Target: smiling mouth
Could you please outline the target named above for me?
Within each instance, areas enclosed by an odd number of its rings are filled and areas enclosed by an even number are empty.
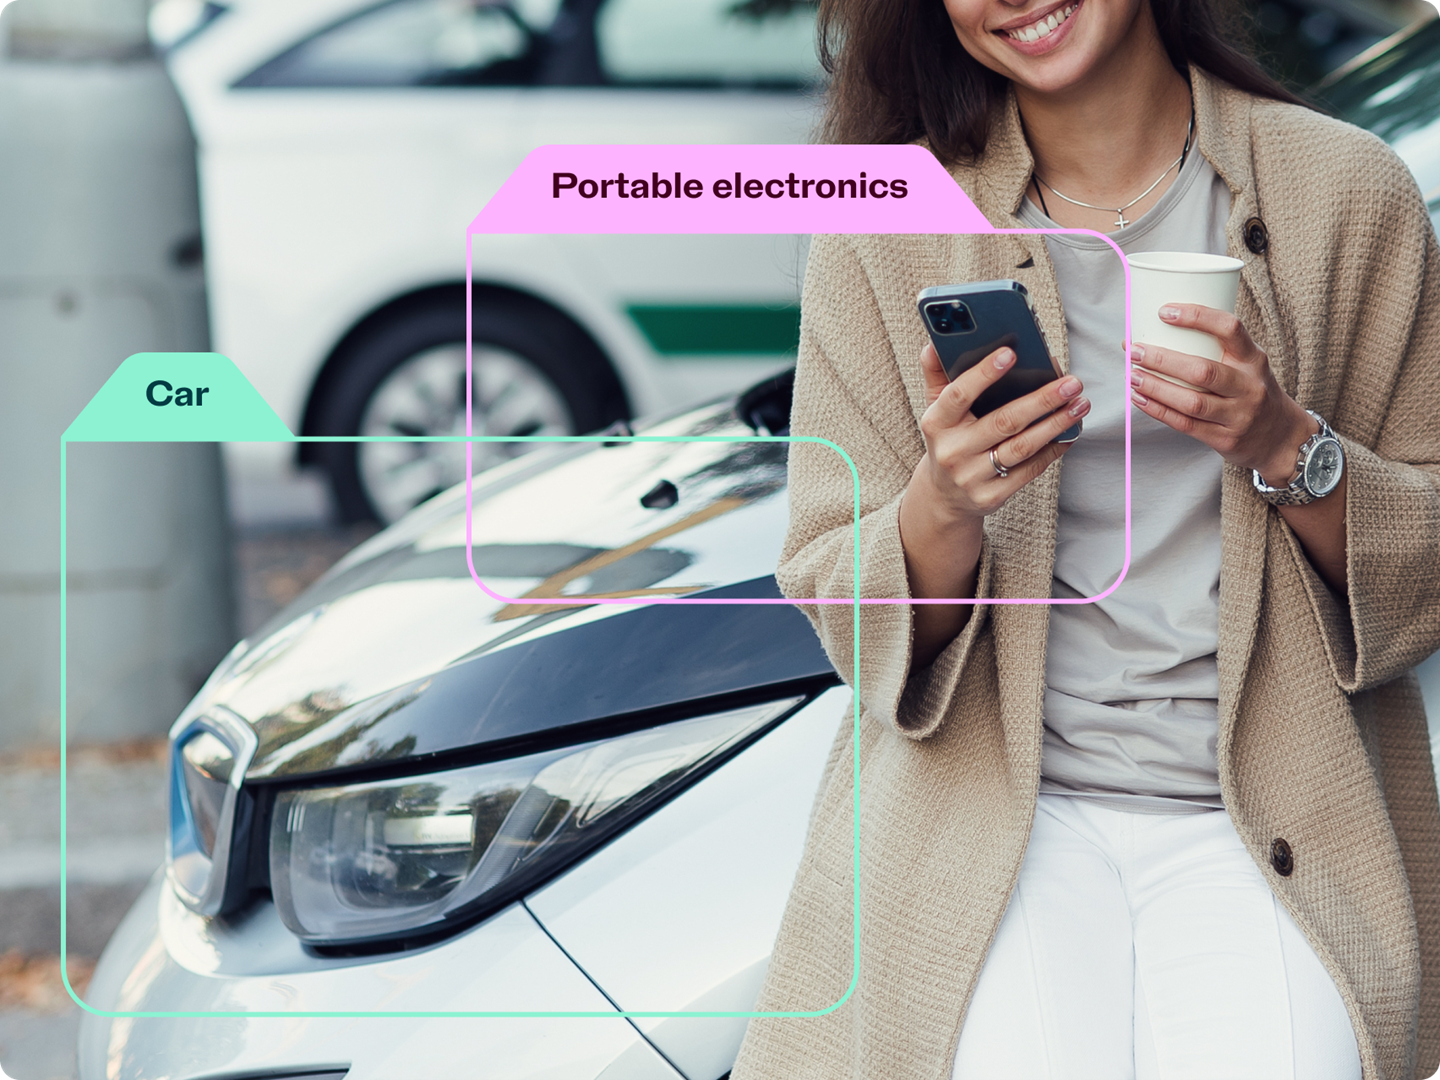
[[[1000,31],[1013,40],[1027,43],[1039,41],[1049,36],[1065,23],[1078,8],[1081,5],[1077,2],[1068,5],[1050,14],[1045,18],[1020,28]]]

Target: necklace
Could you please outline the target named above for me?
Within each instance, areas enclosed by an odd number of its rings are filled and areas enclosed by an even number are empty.
[[[1186,140],[1180,156],[1166,168],[1158,178],[1137,197],[1121,207],[1112,209],[1117,213],[1116,227],[1122,229],[1134,223],[1125,217],[1123,211],[1138,203],[1151,193],[1177,166],[1182,165],[1190,148],[1194,122],[1193,99]],[[1036,184],[1036,189],[1041,199],[1041,207],[1048,217],[1048,210],[1044,205],[1044,197],[1040,189],[1041,184],[1063,200],[1072,204],[1090,209],[1110,211],[1112,208],[1093,205],[1064,195],[1032,171],[1032,177]]]

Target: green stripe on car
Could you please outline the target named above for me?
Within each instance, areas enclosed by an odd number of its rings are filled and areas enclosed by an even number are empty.
[[[800,312],[798,306],[631,304],[625,310],[660,356],[732,354],[794,354],[798,347]]]

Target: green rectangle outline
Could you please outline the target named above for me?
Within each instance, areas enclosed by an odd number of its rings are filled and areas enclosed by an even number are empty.
[[[711,1011],[256,1011],[110,1011],[93,1008],[72,988],[67,971],[68,883],[67,847],[68,837],[66,652],[67,620],[67,446],[72,440],[62,433],[60,451],[60,717],[61,871],[60,968],[62,984],[73,1002],[86,1013],[106,1019],[288,1018],[323,1019],[388,1018],[604,1018],[611,1019],[696,1017],[707,1018],[812,1018],[827,1015],[847,1002],[858,985],[859,935],[858,863],[859,717],[858,700],[852,700],[852,979],[840,999],[826,1008],[812,1011],[759,1012]],[[846,450],[830,440],[815,436],[650,436],[591,435],[579,436],[291,436],[294,442],[520,442],[553,443],[684,442],[808,443],[827,446],[839,454],[851,471],[854,501],[852,531],[854,600],[852,606],[854,648],[851,695],[859,685],[859,538],[860,492],[858,470]],[[604,996],[606,992],[576,964],[582,976]]]

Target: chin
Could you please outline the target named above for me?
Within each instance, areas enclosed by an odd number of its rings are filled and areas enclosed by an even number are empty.
[[[1060,94],[1081,85],[1101,64],[1102,58],[1094,53],[1065,48],[1044,57],[1026,58],[1024,63],[1016,65],[1006,74],[1017,87],[1023,87],[1037,94]]]

